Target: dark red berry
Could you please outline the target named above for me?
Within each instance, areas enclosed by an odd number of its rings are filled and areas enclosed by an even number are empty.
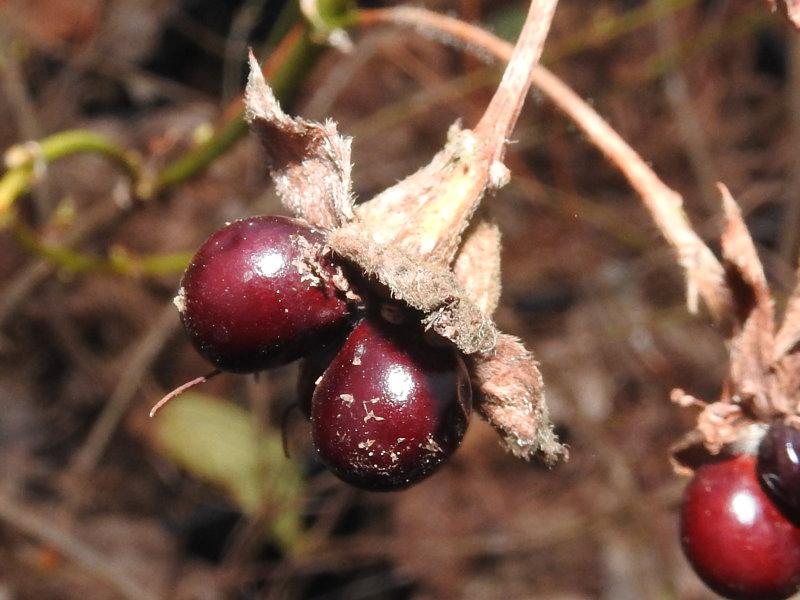
[[[800,431],[781,422],[775,422],[768,429],[759,446],[757,464],[757,472],[760,480],[766,492],[786,515],[796,523],[800,522]]]
[[[712,590],[727,598],[754,600],[777,600],[787,598],[796,592],[800,586],[800,531],[775,506],[760,487],[755,470],[755,456],[741,455],[734,458],[701,466],[685,490],[681,508],[681,539],[684,552],[697,573]]]
[[[185,328],[197,350],[219,369],[236,372],[252,372],[296,359],[321,338],[335,330],[347,320],[348,308],[329,281],[333,268],[329,260],[318,253],[323,235],[296,220],[274,216],[258,216],[237,221],[215,232],[203,243],[184,274],[177,302]]]
[[[375,491],[385,491],[402,489],[428,476],[457,449],[466,430],[471,406],[471,390],[463,364],[452,348],[428,345],[421,332],[408,325],[390,324],[376,317],[368,317],[356,327],[323,375],[313,394],[312,407],[312,427],[314,443],[321,460],[340,478],[356,486]]]

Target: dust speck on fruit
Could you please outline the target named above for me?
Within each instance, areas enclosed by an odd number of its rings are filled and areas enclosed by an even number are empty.
[[[178,291],[176,295],[173,299],[173,303],[181,315],[185,311],[186,307],[186,294],[185,289],[181,286]]]

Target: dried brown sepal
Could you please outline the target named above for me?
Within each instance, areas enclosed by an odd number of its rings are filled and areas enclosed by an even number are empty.
[[[469,357],[473,384],[478,391],[476,409],[501,435],[505,447],[516,456],[529,460],[538,456],[545,464],[551,465],[568,457],[568,449],[559,442],[553,428],[545,400],[543,381],[537,364],[532,355],[516,337],[500,333],[494,351]]]
[[[329,234],[328,243],[335,253],[356,264],[368,277],[373,278],[388,288],[392,297],[424,313],[423,324],[451,341],[465,354],[488,351],[494,347],[498,333],[492,320],[467,298],[450,269],[421,261],[415,256],[410,256],[400,248],[378,243],[356,223],[336,229]]]
[[[265,81],[259,66],[251,51],[250,56],[250,70],[245,96],[245,116],[252,130],[257,134],[266,153],[267,165],[283,204],[294,214],[314,226],[327,229],[341,225],[353,218],[353,200],[351,188],[351,139],[338,134],[335,123],[329,120],[322,124],[291,117],[282,111],[273,93]]]
[[[762,423],[749,417],[726,391],[720,401],[709,403],[687,394],[682,389],[674,389],[671,394],[672,401],[682,406],[695,406],[701,408],[695,428],[680,438],[670,449],[670,462],[676,474],[691,475],[700,465],[741,453],[755,453],[765,427]]]
[[[795,344],[798,336],[800,309],[797,291],[790,300],[781,334],[780,345],[776,344],[773,300],[756,249],[737,204],[726,187],[719,183],[724,217],[724,228],[721,238],[721,244],[726,283],[732,299],[732,317],[729,346],[730,356],[729,370],[719,401],[707,403],[687,395],[681,390],[673,390],[672,400],[686,406],[701,406],[695,429],[676,445],[671,457],[677,472],[695,469],[690,460],[703,460],[703,451],[707,459],[731,447],[738,447],[758,434],[759,426],[778,418],[790,421],[797,419],[800,408],[798,397],[800,390],[800,356],[788,353]],[[703,448],[692,447],[699,443]]]
[[[465,233],[461,247],[456,257],[453,268],[456,279],[469,299],[487,316],[491,316],[498,306],[501,289],[501,280],[500,231],[496,224],[486,218],[477,218]]]
[[[743,417],[742,409],[738,405],[723,401],[718,401],[707,405],[701,412],[698,417],[696,429],[702,436],[706,447],[711,454],[718,454],[724,447],[737,441],[740,436],[740,429],[745,426],[749,426],[751,422]]]
[[[708,403],[692,395],[688,394],[681,388],[676,388],[671,391],[670,400],[674,403],[684,408],[693,407],[697,407],[704,408]]]
[[[789,353],[794,351],[800,342],[800,269],[796,274],[797,284],[788,300],[781,327],[775,337],[774,352],[774,359],[776,362]]]
[[[764,419],[772,418],[776,413],[771,401],[775,396],[774,382],[770,369],[774,354],[774,313],[773,303],[763,270],[752,239],[742,218],[739,208],[726,187],[719,183],[725,220],[725,226],[721,238],[723,258],[728,284],[733,294],[736,324],[730,344],[730,369],[729,376],[733,401],[743,404],[757,416]]]
[[[800,30],[800,0],[768,0],[769,3],[773,11],[779,8],[784,15],[796,29]]]
[[[357,208],[356,211],[363,224],[378,243],[396,245],[410,255],[416,255],[442,265],[449,265],[457,253],[464,230],[487,190],[496,190],[507,182],[507,170],[500,164],[494,167],[495,179],[490,172],[489,149],[472,131],[463,129],[456,124],[450,128],[445,146],[426,166]]]
[[[738,438],[731,443],[720,447],[714,452],[709,451],[702,434],[698,430],[694,429],[683,436],[669,448],[669,458],[672,469],[676,475],[691,477],[697,469],[708,463],[726,460],[745,451],[749,453],[754,453],[754,446],[749,440],[742,444],[742,439]],[[753,425],[751,422],[748,426],[744,424],[737,429],[741,432],[751,430]]]

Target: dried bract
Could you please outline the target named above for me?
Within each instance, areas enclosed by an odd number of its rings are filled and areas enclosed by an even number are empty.
[[[476,219],[465,234],[453,267],[456,279],[463,289],[466,296],[487,316],[491,316],[497,308],[501,292],[500,231],[496,224],[485,218]]]
[[[673,400],[681,404],[702,406],[695,429],[671,450],[676,472],[694,469],[702,460],[702,453],[716,455],[741,442],[762,424],[781,419],[788,423],[800,421],[800,355],[794,352],[800,335],[800,302],[798,289],[791,297],[779,333],[775,333],[774,303],[755,246],[744,222],[739,208],[727,188],[719,183],[725,221],[721,241],[725,282],[733,302],[728,333],[730,356],[729,370],[720,399],[707,403],[687,395],[681,390],[673,390]]]
[[[772,10],[780,9],[784,15],[796,29],[800,29],[800,0],[768,0]]]
[[[538,454],[549,465],[567,457],[567,449],[559,442],[549,418],[542,379],[537,363],[517,338],[504,334],[500,334],[493,352],[471,357],[471,371],[474,385],[482,397],[476,408],[501,433],[505,445],[513,454],[527,460]]]
[[[326,229],[341,225],[353,218],[353,199],[351,189],[351,139],[338,135],[335,123],[331,121],[321,124],[291,117],[284,113],[266,82],[256,60],[250,52],[250,69],[245,98],[246,118],[252,130],[257,134],[266,153],[268,168],[283,203],[294,215],[307,221],[310,225]]]

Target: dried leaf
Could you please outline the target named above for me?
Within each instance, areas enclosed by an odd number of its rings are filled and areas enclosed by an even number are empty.
[[[736,441],[739,436],[739,422],[742,417],[742,411],[739,406],[726,402],[714,402],[706,406],[699,415],[696,428],[703,437],[706,448],[713,454],[718,454],[724,446]]]
[[[792,351],[800,342],[800,270],[797,274],[797,284],[790,297],[787,304],[782,324],[775,338],[774,359],[777,361],[786,354]]]
[[[773,11],[779,7],[781,11],[795,28],[800,30],[800,0],[768,0],[769,3]]]
[[[568,451],[558,440],[549,417],[548,409],[545,401],[543,381],[536,362],[530,353],[517,338],[500,333],[495,349],[492,353],[471,357],[471,371],[474,384],[479,391],[476,409],[502,436],[506,448],[516,455],[527,460],[538,455],[546,464],[552,464],[567,457]]]
[[[338,134],[335,123],[328,121],[322,124],[291,117],[282,111],[273,93],[265,81],[259,66],[251,51],[250,56],[250,70],[245,97],[246,118],[252,129],[258,136],[266,153],[267,165],[281,200],[288,209],[314,226],[327,229],[341,225],[353,218],[353,199],[351,189],[351,140]]]
[[[787,416],[795,416],[800,415],[800,381],[800,353],[795,352],[785,355],[772,366],[776,389],[773,393],[773,400],[776,410]]]
[[[266,505],[269,510],[269,525],[273,538],[288,548],[298,541],[300,524],[299,503],[302,481],[296,464],[284,456],[279,434],[259,431],[250,415],[240,408],[230,403],[193,392],[186,392],[165,406],[154,423],[156,440],[161,451],[172,460],[194,475],[226,490],[244,512],[251,515],[256,514]]]
[[[735,269],[742,281],[751,289],[736,297],[737,290],[734,290],[735,300],[738,304],[736,310],[743,316],[742,321],[748,317],[755,304],[766,305],[771,309],[771,299],[765,275],[754,244],[742,216],[739,208],[725,184],[719,183],[718,188],[722,197],[722,205],[725,218],[725,227],[721,237],[723,258],[726,264],[726,272]]]
[[[744,453],[752,454],[756,452],[765,428],[764,424],[748,418],[743,412],[740,406],[724,400],[708,404],[688,396],[678,388],[671,393],[672,400],[685,405],[692,404],[704,407],[699,415],[696,428],[686,434],[670,448],[670,462],[676,474],[689,475],[701,465],[718,460],[722,460]]]
[[[486,219],[475,220],[467,231],[453,267],[456,279],[463,289],[467,297],[487,316],[491,316],[497,307],[501,290],[500,231],[496,224]]]
[[[770,400],[772,383],[769,376],[769,368],[772,363],[774,354],[774,327],[773,304],[761,263],[752,240],[736,203],[725,186],[719,183],[725,217],[725,227],[721,238],[724,263],[729,285],[733,293],[737,326],[731,341],[730,354],[731,358],[730,375],[733,392],[740,402],[752,403],[752,410],[768,419],[773,413]]]

